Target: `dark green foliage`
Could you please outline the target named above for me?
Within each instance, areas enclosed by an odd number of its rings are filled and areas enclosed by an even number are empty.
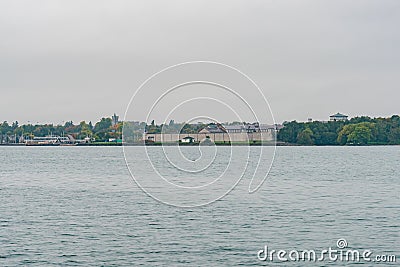
[[[345,125],[339,133],[338,138],[338,142],[343,145],[345,144],[358,145],[366,145],[372,141],[376,142],[377,138],[376,137],[376,124],[371,122],[362,122],[358,123]]]
[[[297,138],[297,143],[301,145],[312,145],[314,144],[313,133],[311,129],[309,128],[307,128],[300,132]]]
[[[281,141],[289,143],[297,143],[297,138],[301,131],[302,133],[303,129],[304,131],[305,125],[304,123],[299,123],[295,121],[291,121],[293,122],[284,123],[284,128],[281,129],[278,134],[277,138],[280,142]]]
[[[279,141],[293,144],[308,145],[344,145],[393,144],[400,144],[400,118],[397,114],[389,118],[372,118],[365,116],[353,118],[347,121],[337,121],[321,122],[317,121],[313,122],[301,123],[294,121],[288,123],[284,123],[284,128],[280,130],[277,137]]]

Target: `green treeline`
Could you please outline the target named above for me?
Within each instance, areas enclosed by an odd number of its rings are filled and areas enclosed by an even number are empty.
[[[34,125],[32,124],[20,125],[17,121],[10,124],[6,121],[0,124],[0,143],[18,142],[20,138],[29,139],[35,137],[42,137],[51,135],[58,136],[67,136],[69,135],[76,139],[82,139],[88,137],[97,141],[104,141],[110,138],[121,138],[123,123],[120,122],[113,124],[111,118],[103,118],[94,125],[83,121],[78,124],[75,124],[71,121],[65,122],[65,125],[39,124]]]
[[[400,118],[397,114],[389,118],[371,118],[366,116],[360,117],[356,117],[346,121],[336,121],[322,122],[318,121],[310,122],[299,122],[293,121],[284,123],[284,127],[280,130],[277,137],[278,141],[292,144],[305,145],[396,145],[400,144]]]
[[[143,134],[145,131],[149,133],[196,133],[208,125],[206,124],[200,124],[176,123],[172,120],[167,124],[156,125],[154,121],[149,124],[142,122],[121,122],[113,123],[112,118],[108,117],[102,119],[93,125],[92,122],[83,121],[78,124],[75,124],[71,121],[67,121],[64,125],[42,124],[32,124],[20,125],[17,121],[10,124],[6,121],[0,124],[0,144],[9,143],[18,143],[22,136],[26,140],[34,137],[55,136],[70,136],[76,139],[83,139],[88,137],[93,141],[107,141],[111,138],[118,139],[122,138],[123,127],[125,127],[125,139],[129,142],[136,142],[142,139]]]

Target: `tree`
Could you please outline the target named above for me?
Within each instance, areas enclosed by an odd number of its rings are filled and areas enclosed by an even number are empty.
[[[297,143],[303,145],[313,145],[314,143],[313,137],[313,133],[311,129],[309,128],[307,128],[298,134],[297,139]]]
[[[10,134],[12,133],[12,129],[10,125],[9,125],[7,121],[4,121],[0,126],[0,132],[4,134]]]
[[[103,118],[98,122],[96,123],[94,129],[96,139],[97,138],[103,140],[105,140],[111,137],[110,130],[111,132],[112,120],[111,118]]]
[[[367,122],[361,122],[361,123],[345,125],[341,131],[339,132],[338,139],[338,143],[343,145],[345,144],[349,144],[364,145],[368,144],[371,140],[373,136],[373,132],[375,132],[375,123]]]
[[[389,145],[390,144],[398,144],[396,145],[400,144],[400,128],[392,128],[389,133],[388,136]]]
[[[364,122],[371,122],[374,120],[367,116],[362,116],[360,117],[355,117],[349,120],[351,121],[348,121],[352,124],[356,124]]]
[[[82,139],[86,137],[90,137],[92,135],[92,131],[89,125],[89,123],[88,125],[85,121],[81,121],[79,127],[80,125],[79,129],[80,128],[79,138]]]
[[[347,142],[359,145],[365,145],[369,143],[371,139],[371,129],[365,125],[357,125],[351,133],[349,134]]]
[[[19,126],[19,125],[18,121],[16,121],[12,123],[12,129],[14,130],[18,128]]]
[[[300,132],[304,130],[305,127],[304,124],[296,122],[297,121],[291,121],[293,122],[286,123],[284,124],[284,128],[281,129],[278,134],[278,140],[281,141],[289,143],[295,143],[297,142],[297,138]]]
[[[112,122],[111,118],[103,118],[98,122],[96,123],[94,129],[96,132],[101,131],[107,130],[112,126]]]
[[[386,119],[382,119],[380,118],[378,119],[377,120],[375,130],[375,138],[374,138],[377,143],[382,144],[388,143],[389,132],[391,131],[391,125]]]
[[[73,123],[72,121],[67,121],[66,123],[65,121],[64,127],[67,128],[75,125]]]

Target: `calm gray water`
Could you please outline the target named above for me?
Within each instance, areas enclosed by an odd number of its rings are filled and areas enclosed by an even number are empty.
[[[317,262],[313,264],[301,262],[258,261],[257,252],[267,245],[269,249],[299,250],[312,249],[319,251],[329,247],[336,248],[336,241],[340,238],[347,239],[349,249],[370,249],[375,254],[397,255],[397,264],[400,260],[400,197],[400,146],[387,147],[278,147],[276,157],[270,175],[259,191],[253,194],[247,194],[249,179],[245,177],[234,190],[223,199],[209,205],[197,208],[179,208],[162,204],[143,193],[130,177],[120,147],[0,147],[0,266],[275,266],[309,266],[360,265],[371,267],[372,263]],[[151,153],[162,155],[160,147],[149,147]],[[196,148],[187,147],[188,153]],[[381,267],[390,263],[379,263]],[[233,166],[240,165],[238,161]]]

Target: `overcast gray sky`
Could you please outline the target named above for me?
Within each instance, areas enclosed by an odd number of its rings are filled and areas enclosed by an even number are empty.
[[[96,120],[114,113],[123,114],[130,98],[139,85],[152,74],[170,65],[193,60],[210,60],[232,65],[250,76],[261,88],[270,104],[277,122],[287,120],[326,119],[333,113],[340,112],[350,115],[390,116],[399,113],[400,45],[400,1],[395,0],[309,1],[186,1],[97,1],[17,1],[0,1],[0,120],[60,123],[64,121]]]

